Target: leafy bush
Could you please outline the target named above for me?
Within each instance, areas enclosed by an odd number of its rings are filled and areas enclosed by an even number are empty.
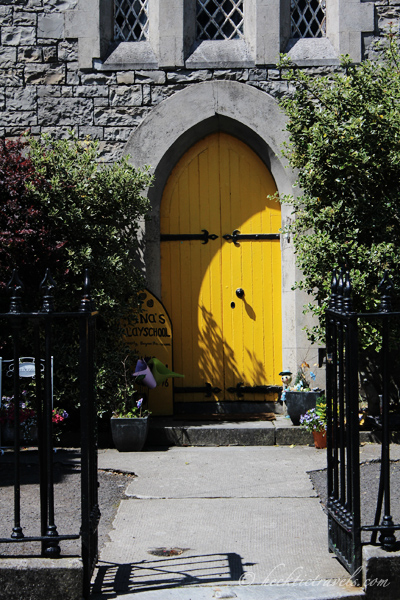
[[[290,141],[283,150],[292,168],[297,170],[301,196],[281,199],[293,205],[295,220],[285,228],[291,232],[298,265],[302,273],[302,279],[296,282],[295,287],[306,291],[313,299],[305,308],[317,317],[319,323],[307,331],[311,343],[324,341],[324,315],[330,295],[330,287],[333,269],[343,267],[350,271],[356,309],[376,309],[380,302],[379,283],[387,268],[396,287],[400,287],[400,110],[400,54],[396,37],[390,34],[383,45],[379,59],[354,65],[348,56],[342,57],[341,68],[328,75],[316,77],[294,66],[283,55],[280,66],[294,93],[282,99],[281,104],[288,117],[287,127]],[[363,328],[361,339],[362,348],[376,347],[378,337],[373,326]]]
[[[39,176],[30,158],[23,155],[25,144],[20,140],[0,140],[0,289],[5,287],[11,277],[12,271],[17,265],[21,276],[28,287],[33,285],[32,277],[37,277],[36,268],[42,268],[41,261],[51,268],[55,266],[63,244],[57,241],[57,237],[55,229],[49,221],[46,211],[42,207],[40,199],[31,196],[30,189],[35,188],[47,189],[47,182]],[[3,310],[7,309],[6,305],[2,305]]]
[[[72,133],[68,139],[54,140],[45,135],[39,138],[28,137],[14,146],[4,142],[0,148],[0,166],[6,164],[8,171],[12,171],[12,161],[16,164],[18,178],[4,177],[0,189],[2,207],[12,207],[0,223],[0,256],[8,256],[0,271],[0,287],[7,285],[11,267],[16,267],[27,289],[25,294],[32,309],[32,302],[39,303],[38,283],[49,265],[57,286],[54,291],[56,310],[77,310],[81,295],[84,269],[89,267],[92,295],[99,313],[97,339],[97,392],[99,399],[99,413],[107,409],[110,399],[121,394],[124,387],[122,361],[129,351],[121,341],[120,320],[138,306],[137,293],[145,284],[137,265],[141,222],[148,211],[149,205],[143,193],[152,181],[147,169],[135,169],[125,157],[110,165],[99,165],[98,143],[87,139],[81,142]],[[71,327],[58,329],[53,353],[58,356],[54,366],[58,403],[69,408],[78,403],[76,366],[78,355],[77,335],[71,342]],[[13,215],[13,205],[18,205]],[[29,226],[29,236],[25,233]]]

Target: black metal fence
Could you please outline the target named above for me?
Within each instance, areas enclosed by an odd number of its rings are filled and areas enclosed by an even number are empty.
[[[361,584],[362,548],[363,543],[375,544],[379,533],[379,544],[386,550],[394,550],[396,541],[395,532],[400,526],[394,524],[391,514],[390,481],[390,453],[391,419],[389,412],[389,383],[391,374],[390,345],[391,324],[400,317],[400,313],[392,310],[390,293],[391,283],[386,274],[380,285],[381,299],[379,309],[375,312],[358,313],[353,310],[351,282],[348,273],[342,270],[338,276],[335,272],[332,283],[332,294],[329,308],[326,314],[326,325],[327,363],[326,367],[328,472],[327,493],[328,527],[329,547],[352,576],[355,583]],[[379,372],[381,406],[380,427],[382,439],[380,480],[376,503],[374,523],[363,523],[361,517],[360,480],[360,459],[359,448],[360,442],[359,409],[359,324],[372,323],[378,333],[380,350],[377,368]],[[366,543],[362,539],[362,532],[371,532],[371,537]],[[376,501],[369,495],[369,502]]]
[[[37,542],[41,544],[41,553],[43,557],[57,558],[61,555],[60,541],[81,538],[81,552],[83,563],[83,597],[88,599],[90,592],[90,580],[97,559],[98,547],[98,536],[97,531],[100,514],[98,503],[96,412],[94,398],[94,356],[96,312],[90,297],[90,284],[87,271],[84,278],[83,294],[79,309],[75,312],[56,312],[54,308],[53,291],[55,284],[48,271],[40,286],[43,297],[42,308],[36,312],[25,312],[22,308],[22,297],[23,285],[15,271],[8,287],[11,296],[9,313],[0,314],[0,322],[8,325],[12,336],[13,358],[12,379],[14,410],[14,523],[9,538],[0,538],[0,543],[12,543]],[[53,462],[54,453],[52,429],[52,371],[53,339],[55,326],[70,327],[72,321],[79,322],[79,355],[81,450],[81,531],[59,533],[55,519]],[[40,532],[35,536],[25,536],[21,519],[21,437],[20,412],[21,390],[20,365],[21,347],[26,348],[28,336],[32,344],[31,351],[35,366],[34,391],[38,430],[38,450],[40,497]]]

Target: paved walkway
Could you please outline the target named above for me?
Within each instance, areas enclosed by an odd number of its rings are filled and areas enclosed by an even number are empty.
[[[326,451],[306,446],[248,446],[244,447],[175,447],[150,450],[139,453],[119,453],[114,450],[102,450],[99,454],[99,468],[131,472],[137,475],[128,486],[125,499],[121,502],[109,541],[102,550],[93,592],[93,600],[113,598],[148,600],[200,600],[211,598],[236,597],[243,600],[254,599],[278,598],[276,583],[285,593],[284,598],[325,598],[334,596],[320,595],[333,581],[341,580],[342,586],[335,597],[349,597],[361,591],[343,583],[348,582],[348,574],[327,548],[327,520],[306,472],[326,467]],[[361,449],[362,460],[380,457],[380,445],[368,444]]]

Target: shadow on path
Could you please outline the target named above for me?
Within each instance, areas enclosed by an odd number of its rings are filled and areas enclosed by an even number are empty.
[[[115,594],[126,594],[136,592],[173,588],[178,586],[201,585],[215,583],[230,583],[239,581],[244,573],[244,566],[252,566],[248,564],[244,565],[240,556],[235,553],[221,554],[197,555],[188,557],[182,556],[173,556],[141,561],[137,563],[120,564],[100,562],[98,568],[92,590],[92,600],[104,600],[115,597]]]

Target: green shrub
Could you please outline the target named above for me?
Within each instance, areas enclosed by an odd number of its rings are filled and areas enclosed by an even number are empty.
[[[48,265],[57,286],[54,291],[56,311],[78,309],[82,289],[84,268],[89,268],[92,295],[99,313],[97,333],[97,393],[100,413],[108,409],[110,400],[121,394],[124,387],[124,374],[122,362],[129,351],[121,341],[120,320],[138,306],[137,293],[145,284],[138,265],[138,254],[141,223],[149,210],[149,204],[143,193],[152,182],[147,168],[135,169],[125,157],[110,165],[99,164],[98,143],[88,139],[81,141],[72,133],[67,139],[55,140],[45,135],[38,138],[28,136],[18,150],[27,162],[26,177],[21,176],[19,198],[20,214],[28,214],[31,209],[37,210],[41,218],[29,224],[39,242],[35,244],[33,260],[31,255],[24,256],[24,245],[14,248],[6,245],[3,228],[0,240],[0,253],[8,252],[7,268],[0,270],[2,288],[7,284],[12,262],[26,286],[25,297],[29,299],[29,308],[40,308],[38,286]],[[69,409],[79,403],[76,368],[78,353],[78,338],[72,341],[70,326],[58,330],[54,341],[55,367],[55,387],[58,403]],[[10,186],[5,185],[5,191],[0,188],[2,207],[14,193]],[[46,235],[42,244],[41,234],[42,228]],[[20,225],[15,222],[14,235]],[[3,154],[8,145],[3,143]]]
[[[293,169],[297,170],[300,195],[281,198],[292,205],[295,218],[286,228],[293,240],[297,262],[303,276],[294,286],[306,291],[313,300],[304,308],[317,316],[317,324],[308,330],[310,342],[323,342],[325,310],[330,297],[330,287],[333,269],[343,267],[350,272],[355,309],[376,309],[380,302],[379,282],[387,268],[397,289],[400,285],[400,59],[397,37],[389,35],[382,46],[379,59],[354,65],[348,56],[342,57],[341,68],[325,76],[316,77],[290,63],[287,57],[282,57],[280,66],[293,92],[281,100],[281,104],[288,118],[287,127],[290,140],[283,151]],[[363,349],[378,348],[377,331],[371,325],[362,328],[361,345]]]

